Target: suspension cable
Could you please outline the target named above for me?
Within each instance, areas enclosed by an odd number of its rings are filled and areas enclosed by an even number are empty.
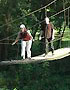
[[[59,37],[59,38],[53,40],[53,42],[55,42],[61,39],[63,37]],[[7,43],[0,43],[1,44],[12,44],[9,42]],[[39,43],[44,43],[45,45],[45,42],[41,42]],[[15,43],[18,44],[22,44],[20,43]],[[35,41],[37,41],[36,39]],[[50,43],[50,42],[49,41],[49,43]]]
[[[12,20],[14,21],[7,23],[9,24],[21,19],[26,17],[39,11],[49,6],[58,0],[55,0],[53,1],[47,5],[34,11],[24,16],[20,17],[18,19]],[[0,27],[3,27],[8,24],[5,24],[1,26]]]
[[[53,17],[65,11],[70,8],[70,6],[66,8],[53,15],[50,17]]]
[[[53,15],[48,18],[50,18],[55,16],[65,11],[70,8],[70,6],[66,8]],[[1,41],[6,40],[6,39],[16,35],[18,32],[14,34],[5,38],[0,40]],[[43,22],[44,22],[44,20],[42,21],[31,27],[31,28]]]
[[[17,35],[18,32],[14,34],[7,37],[0,40],[0,42],[8,39],[16,35]]]

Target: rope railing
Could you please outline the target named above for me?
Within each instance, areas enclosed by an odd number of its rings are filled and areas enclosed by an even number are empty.
[[[70,6],[66,8],[55,14],[50,17],[53,17],[69,9],[70,9]]]
[[[12,22],[7,23],[9,24],[15,22],[15,21],[28,16],[37,12],[49,6],[58,0],[55,0],[53,1],[47,5],[43,7],[32,12],[28,14],[17,19],[12,21]],[[14,34],[5,38],[1,39],[0,41],[6,40],[6,39],[16,35],[18,32]],[[0,27],[3,27],[8,24],[5,24],[1,26]],[[39,24],[41,23],[37,23],[37,24],[33,26],[34,27]],[[42,24],[43,21],[45,20],[41,21]],[[31,28],[32,28],[33,27],[31,27]]]
[[[53,15],[48,18],[50,18],[55,16],[69,9],[70,9],[70,6],[66,8]],[[5,38],[0,40],[1,41],[6,40],[6,39],[11,37],[17,35],[18,32],[14,34]],[[42,21],[31,27],[32,28],[39,24],[40,24],[45,21],[43,19]]]
[[[34,11],[26,15],[14,20],[13,21],[8,23],[9,24],[21,19],[26,17],[39,11],[49,6],[58,0],[55,0],[53,1],[47,5]],[[8,24],[5,24],[1,26],[0,27],[3,27]]]
[[[59,37],[58,39],[54,39],[53,42],[55,42],[61,39],[62,38],[64,37]],[[1,43],[0,41],[0,44],[13,44],[9,42],[10,43]],[[39,40],[34,40],[34,42],[37,41]],[[39,43],[43,43],[45,42],[41,42]],[[16,43],[19,44],[21,43]],[[8,41],[10,41],[9,39]],[[13,41],[13,40],[12,39],[12,41]],[[50,42],[49,41],[49,43],[50,43]]]

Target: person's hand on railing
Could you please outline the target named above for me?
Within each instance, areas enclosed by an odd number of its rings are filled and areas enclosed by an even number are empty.
[[[12,45],[15,45],[16,43],[17,42],[13,42]]]
[[[18,42],[18,39],[17,39],[11,44],[14,45]]]

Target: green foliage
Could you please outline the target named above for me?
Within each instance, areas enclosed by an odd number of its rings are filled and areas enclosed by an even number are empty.
[[[69,59],[70,57],[67,57],[67,58],[60,60],[59,60],[48,62],[47,61],[42,63],[27,64],[25,65],[26,64],[22,65],[17,65],[5,66],[1,66],[0,69],[0,87],[5,89],[2,90],[8,90],[6,89],[11,90],[37,90],[35,89],[40,90],[44,90],[42,89],[49,90],[69,90],[70,88],[70,64]]]

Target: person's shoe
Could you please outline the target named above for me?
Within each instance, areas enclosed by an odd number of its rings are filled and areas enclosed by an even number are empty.
[[[31,57],[26,58],[29,60],[31,60]]]
[[[26,60],[24,59],[26,58],[22,57],[23,60]]]
[[[52,50],[52,55],[54,55],[54,50],[52,48],[51,52]]]
[[[51,54],[54,55],[54,53]]]

